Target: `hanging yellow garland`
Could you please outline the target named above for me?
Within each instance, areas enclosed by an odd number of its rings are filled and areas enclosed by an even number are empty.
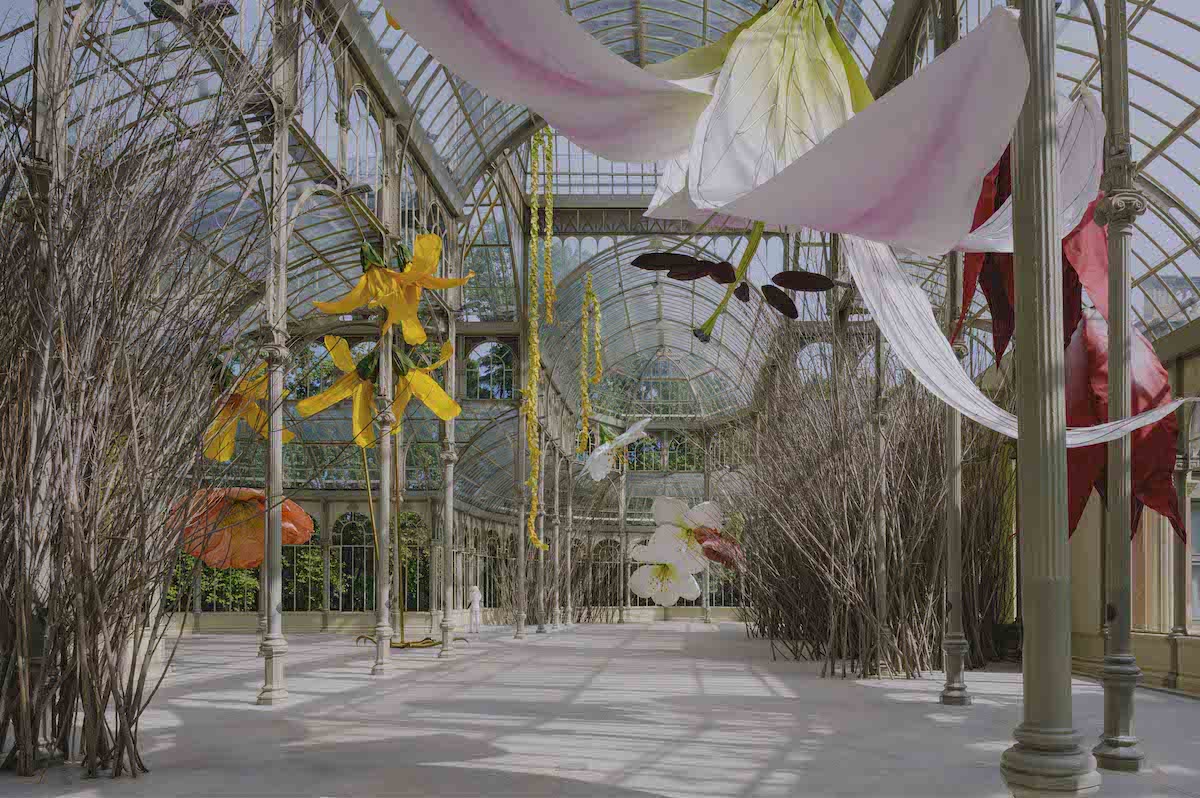
[[[589,387],[590,378],[589,371],[589,357],[591,353],[589,344],[590,322],[589,316],[594,297],[592,277],[589,271],[586,278],[584,298],[581,304],[581,321],[580,387],[581,403],[580,407],[581,425],[577,447],[577,454],[588,454],[590,442],[590,419],[592,411]]]
[[[588,293],[590,297],[591,308],[594,325],[593,335],[595,368],[591,381],[595,384],[599,384],[603,376],[601,333],[601,309],[597,296],[591,286],[589,273]]]
[[[554,197],[553,188],[554,166],[554,136],[552,132],[546,131],[544,139],[543,153],[544,157],[545,215],[543,274],[543,282],[546,311],[546,325],[555,324],[555,305],[557,297],[555,281],[553,276],[552,247],[554,232]]]
[[[528,370],[523,401],[530,469],[526,484],[530,491],[530,502],[527,519],[527,533],[534,548],[545,550],[549,547],[541,541],[536,530],[536,517],[539,506],[539,473],[542,453],[539,444],[538,400],[540,372],[540,318],[538,277],[539,273],[539,210],[538,195],[542,180],[540,167],[545,143],[545,130],[539,130],[533,137],[530,147],[530,218],[529,267],[527,272],[528,292]]]

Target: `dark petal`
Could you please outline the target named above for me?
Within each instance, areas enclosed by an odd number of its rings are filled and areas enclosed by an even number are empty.
[[[832,289],[835,284],[832,279],[823,274],[807,271],[784,271],[772,276],[772,282],[784,289],[803,292],[823,292]]]
[[[700,264],[698,269],[688,269],[672,270],[667,272],[667,277],[677,280],[684,281],[692,281],[700,279],[708,275],[707,266],[704,264]]]
[[[693,333],[695,337],[704,343],[708,343],[711,339],[710,334],[706,333],[700,328],[694,328]]]
[[[726,261],[711,265],[708,271],[708,275],[719,284],[726,285],[733,283],[736,279],[736,271],[732,265]]]
[[[766,285],[761,289],[765,299],[776,310],[788,318],[794,320],[798,318],[799,314],[797,307],[790,297],[783,290],[772,285]]]
[[[734,289],[734,295],[740,302],[747,303],[750,299],[750,288],[748,283],[742,282]]]
[[[652,271],[663,271],[698,268],[700,261],[693,257],[682,253],[664,252],[662,253],[645,253],[634,258],[631,265],[640,269]]]

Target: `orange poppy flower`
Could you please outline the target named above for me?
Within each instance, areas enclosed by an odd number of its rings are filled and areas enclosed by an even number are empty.
[[[244,488],[226,488],[197,491],[176,510],[188,517],[182,533],[184,550],[190,555],[202,559],[208,566],[219,569],[256,567],[263,562],[266,512],[266,496],[263,490]],[[283,502],[283,544],[297,545],[309,542],[314,530],[313,520],[299,505],[289,499]]]

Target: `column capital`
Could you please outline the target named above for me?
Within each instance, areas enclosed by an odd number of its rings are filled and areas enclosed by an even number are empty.
[[[286,365],[290,358],[290,353],[286,344],[273,342],[264,343],[261,348],[264,356],[270,365]]]
[[[1148,206],[1146,200],[1139,191],[1129,188],[1114,188],[1108,185],[1106,196],[1095,206],[1094,217],[1096,222],[1101,225],[1132,225],[1137,217],[1145,213]],[[1119,181],[1114,177],[1113,183]]]

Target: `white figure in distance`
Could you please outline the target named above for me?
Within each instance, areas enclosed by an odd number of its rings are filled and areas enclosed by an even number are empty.
[[[474,634],[479,634],[482,620],[482,595],[478,585],[472,585],[470,589],[470,611],[468,632]]]

